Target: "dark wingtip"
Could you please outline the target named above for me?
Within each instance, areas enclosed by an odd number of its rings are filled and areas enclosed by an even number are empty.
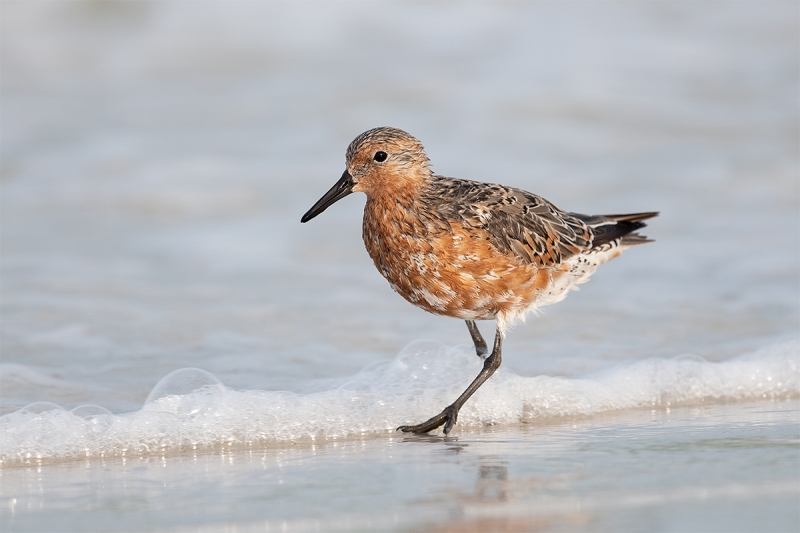
[[[660,212],[641,212],[643,213],[638,213],[618,215],[602,215],[606,218],[608,218],[617,222],[638,222],[659,216]]]
[[[620,241],[622,245],[629,246],[635,246],[648,243],[655,242],[655,240],[651,239],[646,236],[636,233],[632,233],[623,236]]]
[[[658,216],[660,212],[642,212],[640,213],[610,215],[602,215],[602,218],[613,221],[613,224],[605,224],[601,223],[593,227],[595,235],[592,245],[597,246],[619,239],[621,244],[631,246],[653,242],[653,240],[634,232],[648,225],[642,221]]]

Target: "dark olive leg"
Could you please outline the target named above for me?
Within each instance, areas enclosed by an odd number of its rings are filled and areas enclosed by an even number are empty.
[[[480,386],[500,367],[502,359],[501,354],[502,336],[499,330],[496,333],[493,350],[490,356],[484,360],[483,368],[478,375],[462,394],[449,406],[444,409],[441,413],[420,424],[412,426],[401,426],[396,429],[405,432],[410,432],[419,434],[426,433],[440,426],[444,425],[443,433],[447,435],[456,423],[459,410],[463,405]]]
[[[475,346],[476,352],[479,357],[484,358],[488,352],[487,345],[485,341],[477,327],[475,321],[471,320],[465,320],[466,323],[471,336]]]

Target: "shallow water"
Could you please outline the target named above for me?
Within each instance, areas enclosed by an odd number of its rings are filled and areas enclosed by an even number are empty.
[[[0,25],[2,99],[0,229],[0,415],[1,518],[10,530],[44,530],[67,518],[75,529],[185,530],[196,529],[528,530],[785,530],[800,527],[796,506],[800,476],[797,427],[800,390],[800,241],[798,7],[794,2],[681,3],[389,4],[343,4],[3,2]],[[393,293],[366,256],[359,234],[363,197],[354,194],[304,226],[298,218],[342,173],[345,147],[356,134],[377,124],[402,127],[421,139],[438,173],[523,187],[571,211],[592,213],[661,210],[644,232],[657,240],[603,266],[581,291],[508,332],[502,368],[464,408],[451,440],[403,439],[392,428],[431,416],[458,394],[479,368],[463,322],[426,315]],[[485,453],[488,490],[514,496],[495,505],[476,497]],[[439,465],[452,446],[482,451]],[[291,488],[279,488],[279,470]]]
[[[799,520],[797,470],[779,467],[796,461],[800,427],[797,400],[638,411],[549,423],[461,432],[456,437],[392,436],[272,448],[172,456],[141,456],[124,459],[77,461],[58,465],[4,469],[1,493],[7,503],[2,519],[3,530],[75,531],[88,530],[147,531],[563,531],[793,531]]]

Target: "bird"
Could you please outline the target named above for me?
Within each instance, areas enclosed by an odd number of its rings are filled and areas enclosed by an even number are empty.
[[[531,312],[564,299],[569,291],[588,280],[598,266],[620,255],[624,249],[653,241],[635,231],[646,225],[643,221],[659,215],[657,211],[617,215],[587,215],[563,211],[544,198],[515,187],[435,175],[420,140],[403,130],[391,127],[377,127],[358,135],[346,149],[346,168],[339,180],[301,217],[302,224],[310,221],[336,202],[356,191],[366,193],[362,230],[363,242],[375,266],[396,292],[411,303],[435,315],[465,320],[478,356],[483,359],[483,368],[458,398],[438,414],[420,424],[398,426],[397,431],[422,435],[442,426],[446,436],[456,424],[460,408],[501,365],[503,340],[508,329]],[[496,329],[491,354],[477,326],[476,320],[494,320]]]

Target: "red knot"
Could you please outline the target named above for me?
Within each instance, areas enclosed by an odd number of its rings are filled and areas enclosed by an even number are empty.
[[[363,132],[347,147],[346,168],[341,178],[300,220],[305,223],[351,192],[364,192],[367,196],[363,221],[363,241],[376,267],[401,297],[433,314],[465,320],[478,355],[485,358],[488,348],[474,321],[496,320],[494,347],[476,378],[453,403],[434,417],[418,425],[403,425],[397,430],[423,434],[443,425],[445,435],[451,430],[464,403],[500,366],[502,341],[508,328],[531,311],[563,300],[570,290],[587,281],[599,265],[618,256],[628,247],[652,241],[634,231],[646,226],[642,221],[658,215],[657,211],[619,215],[586,215],[562,211],[544,198],[513,187],[434,175],[420,141],[397,128],[383,127]]]

